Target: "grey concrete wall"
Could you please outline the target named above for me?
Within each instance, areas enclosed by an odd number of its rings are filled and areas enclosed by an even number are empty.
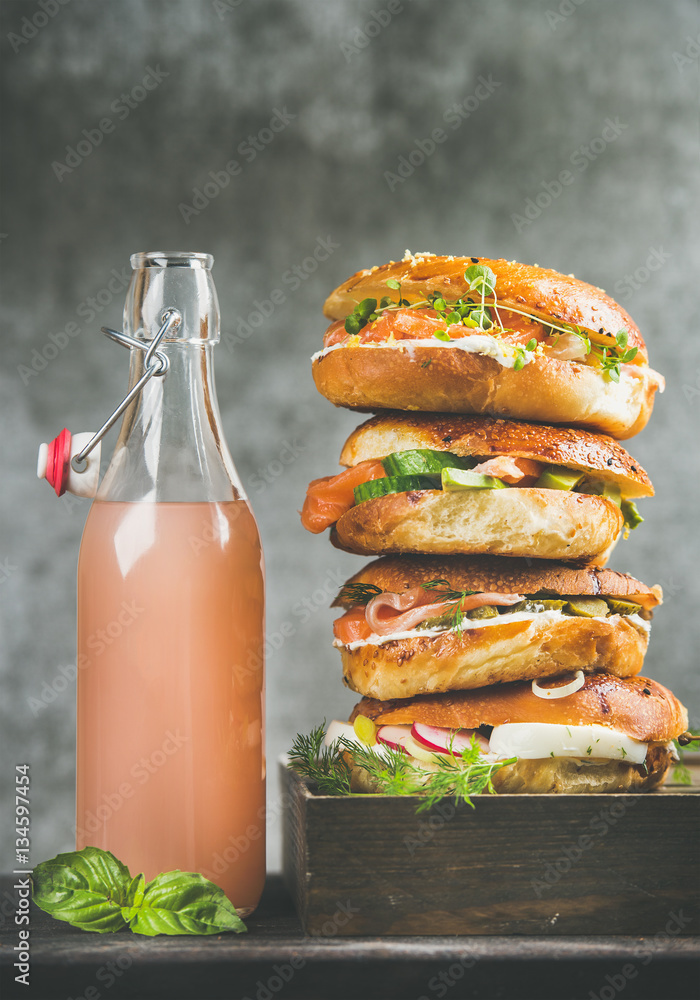
[[[61,430],[96,427],[125,388],[126,356],[98,333],[102,322],[119,327],[124,293],[120,276],[134,250],[177,248],[211,251],[229,344],[218,347],[217,380],[226,433],[261,526],[269,575],[269,694],[269,753],[272,763],[297,730],[347,712],[355,699],[341,687],[338,658],[330,643],[328,596],[361,562],[301,530],[297,514],[308,479],[335,471],[340,446],[357,419],[330,406],[313,388],[308,360],[325,330],[320,308],[326,292],[358,268],[402,256],[404,249],[510,257],[562,269],[610,290],[634,315],[668,384],[649,427],[630,447],[655,480],[657,498],[644,504],[645,524],[615,552],[613,565],[665,587],[668,601],[655,620],[647,671],[672,686],[700,722],[696,645],[698,617],[697,452],[700,375],[697,311],[699,5],[689,0],[407,2],[380,25],[370,12],[387,10],[387,0],[70,0],[43,24],[38,3],[3,0],[2,391],[0,594],[2,598],[2,761],[32,763],[35,860],[72,844],[74,760],[74,700],[72,684],[39,710],[30,707],[75,659],[74,598],[76,560],[87,504],[60,500],[34,478],[36,444]],[[437,127],[448,135],[412,174],[398,181],[386,176]],[[242,168],[205,206],[189,212],[194,193],[235,158]],[[266,126],[278,109],[293,116],[270,144],[255,152],[248,139]],[[100,142],[70,171],[59,168],[85,131]],[[279,288],[285,298],[256,329],[258,308]],[[315,270],[308,260],[321,240],[333,251]],[[273,809],[270,863],[278,865],[278,826]],[[142,101],[139,86],[152,70],[161,80]],[[605,149],[585,152],[612,120]],[[564,169],[574,177],[560,192],[553,183]],[[518,221],[538,195],[543,207]],[[449,110],[467,101],[468,118]],[[288,272],[302,268],[297,288]]]

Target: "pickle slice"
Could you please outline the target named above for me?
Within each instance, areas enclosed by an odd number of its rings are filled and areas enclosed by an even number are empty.
[[[545,611],[555,610],[559,611],[563,609],[567,602],[563,600],[531,598],[527,598],[517,604],[502,609],[504,613],[515,612],[541,613]]]
[[[642,610],[641,606],[633,602],[609,598],[607,598],[607,603],[611,614],[615,614],[623,616],[637,614]]]
[[[499,613],[494,606],[485,605],[480,607],[472,609],[466,612],[466,616],[471,620],[475,620],[490,619],[495,617],[499,617]]]
[[[565,610],[571,615],[589,618],[598,617],[607,617],[609,610],[607,602],[603,598],[589,597],[571,597],[568,602]]]

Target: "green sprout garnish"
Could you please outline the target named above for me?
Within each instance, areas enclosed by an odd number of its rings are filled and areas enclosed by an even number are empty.
[[[354,336],[369,323],[373,322],[386,312],[395,311],[401,308],[421,309],[432,308],[445,323],[445,329],[434,332],[435,339],[447,342],[452,339],[449,335],[448,328],[455,325],[492,332],[497,337],[508,331],[500,316],[496,291],[497,276],[486,265],[472,264],[464,271],[464,278],[469,284],[469,294],[454,301],[447,300],[438,292],[429,292],[426,298],[410,302],[401,295],[401,283],[395,278],[386,279],[386,285],[400,294],[395,302],[387,296],[381,298],[379,305],[374,297],[366,299],[357,304],[345,320],[345,331]],[[593,355],[598,361],[603,375],[615,382],[620,382],[621,365],[631,362],[639,352],[637,347],[627,348],[629,333],[623,329],[616,333],[614,347],[597,345],[591,341],[589,333],[578,326],[559,321],[545,320],[510,304],[504,307],[507,311],[541,323],[548,338],[554,338],[551,346],[555,346],[561,335],[574,335],[583,341],[586,355]],[[514,370],[521,370],[527,362],[526,352],[534,351],[538,342],[533,338],[525,347],[515,346]]]

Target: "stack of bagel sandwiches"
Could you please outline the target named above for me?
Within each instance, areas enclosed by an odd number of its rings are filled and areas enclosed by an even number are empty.
[[[374,414],[351,434],[339,455],[343,471],[312,481],[302,509],[302,524],[313,533],[328,531],[336,548],[375,558],[349,580],[334,603],[343,611],[334,624],[334,643],[341,653],[345,684],[361,697],[348,723],[333,722],[327,738],[401,751],[427,775],[467,746],[478,749],[485,761],[510,762],[492,772],[496,792],[563,793],[642,791],[660,786],[675,758],[674,740],[685,741],[687,710],[666,687],[640,674],[661,589],[604,567],[614,545],[643,522],[635,502],[654,495],[645,469],[618,443],[644,428],[664,379],[650,368],[644,341],[630,316],[601,289],[554,271],[504,260],[407,253],[402,261],[360,271],[329,295],[324,311],[331,323],[312,363],[316,388],[336,405]],[[378,787],[366,769],[353,768],[353,789],[374,792]]]

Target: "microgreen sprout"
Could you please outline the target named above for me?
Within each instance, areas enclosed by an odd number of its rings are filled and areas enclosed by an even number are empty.
[[[401,282],[395,278],[386,279],[386,286],[399,293],[397,302],[385,295],[379,302],[374,298],[367,298],[356,305],[345,321],[345,331],[351,335],[357,335],[367,324],[376,320],[384,314],[401,308],[422,309],[433,309],[445,324],[445,329],[436,331],[433,337],[444,342],[452,340],[446,328],[459,325],[472,329],[491,331],[491,336],[500,336],[508,330],[501,318],[496,290],[497,276],[487,265],[471,264],[463,273],[469,287],[469,294],[453,301],[436,292],[429,292],[425,298],[410,302],[402,296]],[[578,326],[559,321],[546,320],[516,306],[509,304],[501,307],[507,311],[541,323],[548,339],[553,338],[551,346],[555,346],[561,335],[573,335],[582,340],[586,354],[595,356],[603,374],[614,382],[619,382],[622,364],[630,363],[637,355],[638,347],[627,348],[629,333],[624,330],[617,331],[614,347],[602,346],[591,341],[589,333]],[[524,347],[518,345],[515,349],[514,371],[521,370],[528,361],[525,351],[532,352],[538,344],[534,338]]]

